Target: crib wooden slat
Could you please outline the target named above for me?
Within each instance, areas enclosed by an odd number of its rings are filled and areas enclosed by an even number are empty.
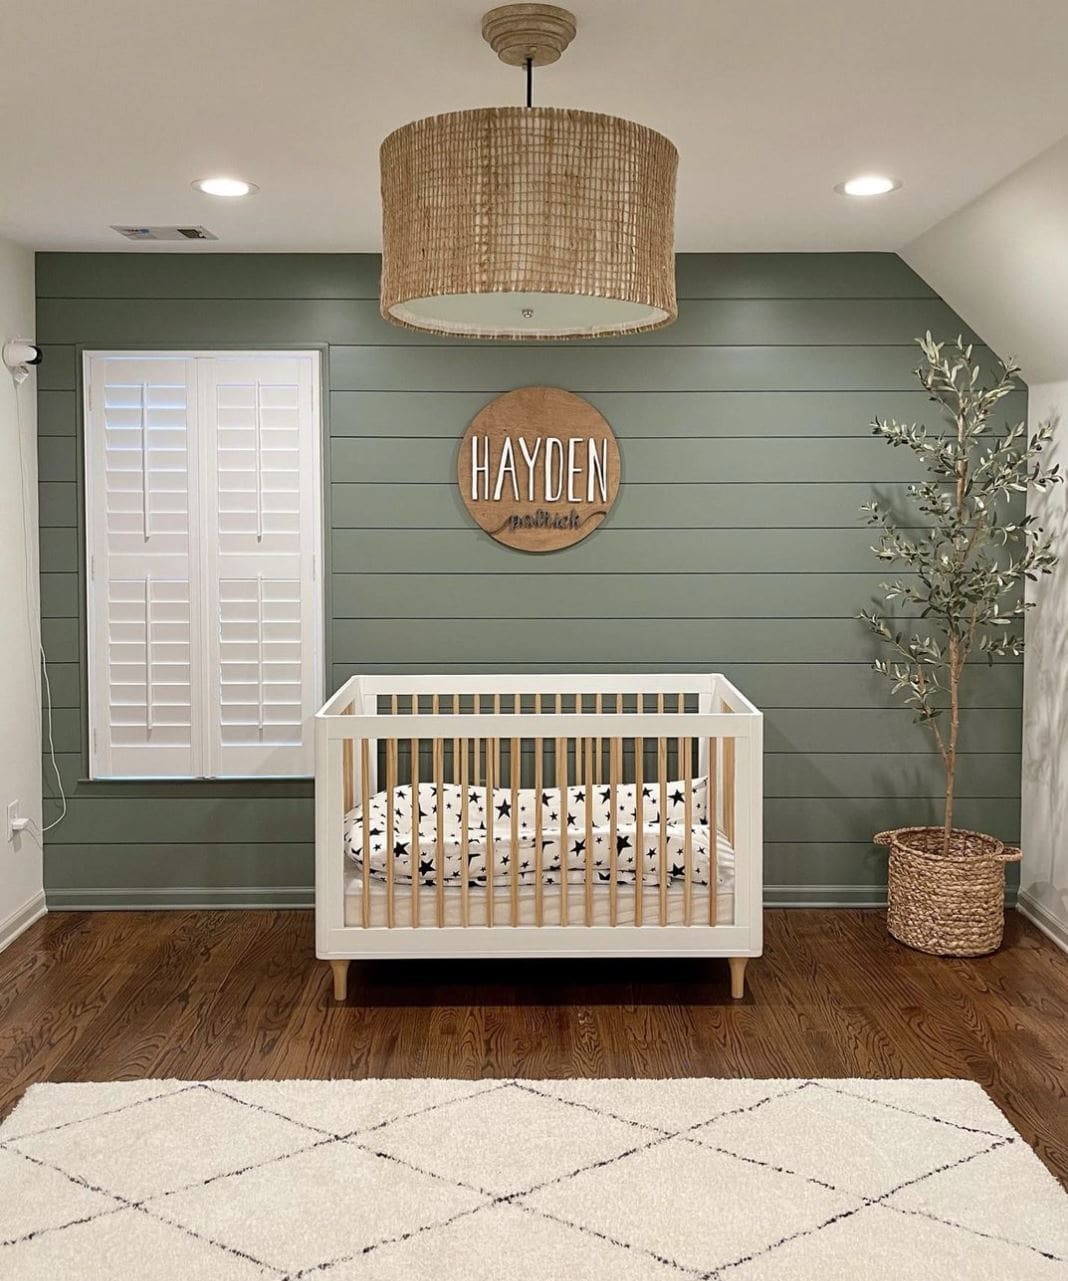
[[[719,809],[718,756],[719,748],[718,739],[712,737],[708,742],[708,774],[707,797],[708,837],[708,896],[709,924],[716,924],[717,905],[716,901],[718,872],[718,857]]]
[[[481,785],[481,770],[480,765],[481,739],[476,737],[472,742],[473,751],[472,782],[473,786],[477,788]],[[473,699],[474,711],[476,715],[481,715],[482,709],[482,698],[481,694],[474,694]]]
[[[693,887],[693,833],[692,738],[686,737],[679,740],[683,767],[685,843],[684,861],[685,865],[684,904],[684,925],[692,925]]]
[[[459,762],[461,799],[460,808],[461,834],[460,846],[461,923],[466,928],[469,924],[469,810],[468,755],[468,740],[464,739],[460,741],[462,749]]]
[[[544,740],[537,737],[534,741],[534,839],[535,845],[534,858],[535,880],[535,923],[539,928],[544,924],[542,835],[543,829],[543,764]],[[541,696],[537,695],[536,711],[541,714]]]
[[[635,879],[634,924],[641,925],[643,917],[644,875],[644,737],[636,737],[634,741],[635,781],[635,797],[636,803],[634,847]],[[638,695],[639,712],[643,711],[642,696]]]
[[[603,781],[603,765],[602,760],[603,740],[600,736],[594,740],[595,753],[594,758],[594,775],[590,783],[600,785]],[[595,702],[595,710],[598,715],[603,714],[603,694],[598,691]]]
[[[556,779],[559,792],[559,836],[558,841],[560,872],[560,924],[566,926],[568,922],[569,875],[569,855],[567,826],[568,806],[568,739],[559,737],[556,741]],[[560,696],[557,694],[557,705],[559,710]]]
[[[364,737],[360,742],[362,829],[363,840],[361,877],[362,885],[362,921],[364,929],[370,926],[370,813],[370,764],[369,741]]]
[[[667,855],[667,740],[661,736],[658,741],[659,809],[659,896],[660,926],[666,926],[668,922],[668,902],[667,898],[668,880]],[[663,694],[658,701],[663,702]]]
[[[354,740],[350,738],[345,738],[342,744],[343,797],[344,811],[346,815],[354,808],[355,804],[354,774],[355,770],[354,761]],[[343,715],[352,715],[354,711],[354,704],[350,703],[343,710]]]
[[[494,924],[494,914],[495,812],[493,804],[493,790],[495,786],[497,739],[487,737],[486,744],[485,796],[486,830],[486,874],[485,879],[486,901],[486,925],[491,928]]]
[[[586,768],[586,780],[584,793],[585,809],[585,916],[587,928],[593,925],[594,848],[593,827],[593,797],[594,785],[592,765],[593,741],[587,737],[584,741]]]
[[[435,789],[436,821],[435,878],[437,927],[444,927],[445,846],[444,833],[444,792],[443,785],[444,763],[444,741],[437,737],[433,743],[433,764]],[[438,696],[434,695],[435,703]]]
[[[623,758],[623,739],[611,737],[608,741],[608,789],[610,794],[608,804],[608,853],[609,865],[608,888],[608,920],[610,925],[619,925],[619,851],[616,847],[619,831],[619,789]]]
[[[724,738],[723,751],[724,832],[728,840],[733,845],[735,837],[735,738],[731,736]]]
[[[387,789],[386,832],[386,878],[387,926],[392,929],[395,925],[395,834],[394,815],[395,791],[397,784],[397,740],[391,737],[386,744],[386,781]],[[394,708],[397,697],[393,696]]]
[[[420,891],[418,867],[420,859],[419,806],[419,762],[420,740],[414,737],[411,741],[411,827],[409,849],[411,880],[411,925],[418,928],[420,921]]]
[[[449,780],[454,785],[458,784],[459,778],[459,756],[461,748],[461,739],[458,737],[453,739],[452,760]],[[459,694],[453,694],[451,710],[453,715],[459,715]]]
[[[510,741],[509,756],[511,795],[510,808],[511,832],[510,868],[511,872],[511,921],[513,928],[519,925],[519,777],[521,766],[521,740],[513,737]]]

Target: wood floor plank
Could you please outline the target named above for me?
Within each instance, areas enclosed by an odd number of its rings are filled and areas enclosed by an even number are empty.
[[[105,1080],[143,1077],[213,1078],[687,1076],[967,1077],[981,1083],[1051,1170],[1068,1185],[1068,958],[1020,917],[1009,914],[1004,949],[992,957],[964,960],[930,957],[901,947],[888,937],[879,911],[768,911],[765,955],[748,967],[749,991],[743,1003],[730,1001],[726,963],[708,960],[353,963],[347,1004],[333,1004],[327,966],[314,958],[313,919],[308,911],[50,913],[0,954],[0,1109],[5,1115],[28,1085],[39,1080]]]

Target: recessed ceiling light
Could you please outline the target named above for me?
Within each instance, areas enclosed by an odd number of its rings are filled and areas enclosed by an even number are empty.
[[[245,180],[224,176],[216,176],[196,180],[190,185],[208,195],[229,198],[238,198],[254,194],[259,189],[256,185]]]
[[[901,181],[884,175],[874,174],[865,174],[857,176],[837,185],[835,189],[838,193],[847,195],[861,197],[883,195],[902,187]]]

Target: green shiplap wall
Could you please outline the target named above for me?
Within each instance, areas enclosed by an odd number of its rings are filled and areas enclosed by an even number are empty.
[[[936,818],[940,767],[930,743],[869,670],[873,644],[854,616],[880,580],[857,507],[875,491],[892,500],[914,478],[909,457],[870,437],[874,413],[922,420],[929,406],[914,386],[915,335],[968,332],[953,312],[893,254],[685,255],[679,258],[680,319],[674,327],[637,338],[589,344],[515,346],[434,341],[388,326],[377,316],[377,258],[359,255],[39,254],[37,336],[47,353],[39,373],[42,600],[54,700],[55,745],[71,801],[69,815],[47,838],[46,885],[51,905],[310,903],[313,868],[310,783],[85,783],[84,583],[81,570],[79,348],[326,347],[328,667],[333,687],[355,672],[722,670],[766,711],[766,874],[769,902],[876,902],[886,869],[869,836],[881,828]],[[621,442],[624,487],[605,527],[573,549],[540,557],[507,550],[469,524],[453,482],[455,444],[477,409],[501,391],[536,382],[560,385],[586,396],[606,414]],[[1005,664],[974,682],[967,693],[958,821],[1015,840],[1019,821],[1021,665]]]

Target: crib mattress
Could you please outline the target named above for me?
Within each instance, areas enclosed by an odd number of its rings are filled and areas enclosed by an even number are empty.
[[[519,886],[533,889],[537,876],[535,808],[541,807],[541,878],[547,887],[565,878],[572,885],[585,883],[591,835],[593,881],[604,884],[612,879],[613,809],[615,821],[616,880],[620,885],[635,884],[639,860],[645,885],[659,885],[662,853],[668,885],[684,885],[688,819],[692,884],[708,886],[711,844],[716,843],[716,864],[722,869],[726,855],[733,869],[733,851],[722,832],[714,832],[708,818],[706,778],[668,782],[663,798],[658,783],[643,786],[641,827],[639,832],[636,790],[633,784],[570,787],[562,822],[559,789],[543,789],[539,798],[533,789],[492,789],[492,820],[487,827],[485,787],[467,789],[467,861],[463,873],[463,797],[459,785],[442,785],[441,843],[445,887],[459,887],[464,874],[469,887],[485,887],[490,845],[494,885],[511,885],[513,862],[517,860]],[[411,787],[393,788],[392,853],[387,852],[389,799],[385,791],[371,796],[367,820],[368,858],[371,882],[385,882],[391,857],[395,885],[411,884],[414,864],[421,885],[437,885],[439,858],[438,787],[421,783],[418,792],[418,839],[413,841]],[[354,875],[362,872],[364,831],[362,807],[353,808],[345,818],[345,855]],[[513,802],[517,805],[515,820],[516,840],[513,849]]]
[[[721,860],[715,899],[711,906],[708,887],[691,887],[690,924],[732,924],[734,920],[734,858],[729,846],[721,840]],[[541,919],[537,917],[536,886],[522,884],[517,893],[518,926],[552,926],[562,924],[561,886],[543,889]],[[345,926],[363,925],[362,882],[358,873],[347,877],[344,914]],[[388,922],[387,886],[372,875],[369,887],[369,919],[372,926],[385,926]],[[666,921],[670,926],[687,924],[685,884],[680,881],[668,885]],[[510,882],[493,884],[494,926],[504,928],[511,926],[512,896]],[[462,889],[457,885],[443,887],[442,925],[463,926]],[[610,885],[598,882],[594,887],[591,925],[611,925]],[[412,926],[414,918],[410,884],[403,890],[395,887],[393,925],[399,927]],[[585,887],[569,883],[567,888],[569,924],[576,926],[585,925]],[[485,925],[487,916],[485,887],[468,888],[468,920],[471,925]],[[634,924],[634,886],[617,886],[617,925]],[[420,927],[433,928],[437,923],[437,892],[420,888]],[[658,892],[646,887],[643,897],[643,923],[656,926],[660,921]]]

